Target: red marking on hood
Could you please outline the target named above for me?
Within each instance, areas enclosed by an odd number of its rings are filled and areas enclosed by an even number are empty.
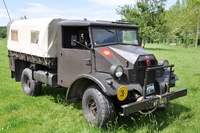
[[[144,48],[140,46],[138,46],[139,49],[144,50]]]
[[[113,56],[113,53],[107,48],[101,48],[100,51],[103,55],[108,57]]]

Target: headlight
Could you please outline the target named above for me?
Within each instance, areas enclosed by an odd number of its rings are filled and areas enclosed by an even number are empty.
[[[168,66],[169,64],[168,60],[161,60],[160,59],[159,64],[163,66]],[[163,68],[166,70],[168,67]]]
[[[110,69],[110,73],[112,77],[113,76],[115,78],[120,78],[123,74],[123,67],[122,66],[112,65]]]

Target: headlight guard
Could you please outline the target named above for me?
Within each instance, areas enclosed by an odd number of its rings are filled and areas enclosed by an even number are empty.
[[[163,66],[168,66],[169,64],[168,60],[161,60],[160,59],[159,64]],[[168,67],[163,68],[166,70],[167,70]]]
[[[122,66],[118,65],[112,65],[110,68],[110,73],[112,77],[116,78],[120,78],[123,74],[124,71]]]

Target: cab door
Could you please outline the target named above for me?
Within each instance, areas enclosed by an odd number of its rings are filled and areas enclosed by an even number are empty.
[[[82,34],[87,34],[88,32],[88,27],[62,27],[62,38],[60,38],[60,41],[58,40],[58,50],[57,57],[58,55],[58,67],[57,65],[58,71],[58,84],[65,87],[68,87],[75,78],[81,74],[91,73],[91,51],[79,44],[80,43],[84,45],[85,44],[81,37]],[[73,41],[76,40],[77,42]]]
[[[62,86],[68,87],[73,80],[79,75],[81,74],[90,73],[91,71],[91,63],[90,65],[91,59],[91,54],[90,50],[72,49],[62,49],[62,50],[59,56],[58,61],[58,84]]]

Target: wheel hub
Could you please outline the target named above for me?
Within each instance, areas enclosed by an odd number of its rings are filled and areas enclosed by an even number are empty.
[[[26,85],[27,87],[26,88],[30,90],[31,82],[30,84],[30,80],[27,76],[25,80],[26,81]]]
[[[96,101],[95,103],[94,99],[90,99],[88,103],[88,107],[90,114],[92,114],[95,118],[97,115],[98,111]]]

